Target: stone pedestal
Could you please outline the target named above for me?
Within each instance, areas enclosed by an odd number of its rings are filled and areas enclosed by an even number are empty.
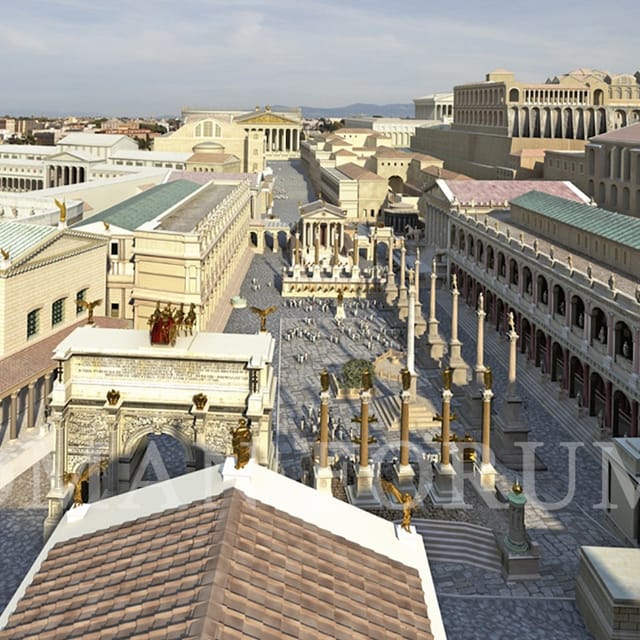
[[[444,349],[445,341],[440,335],[438,330],[439,324],[438,320],[433,319],[428,321],[428,327],[427,342],[429,346],[430,356],[432,360],[441,360],[444,355]]]
[[[363,508],[373,508],[380,507],[381,503],[376,489],[373,484],[374,476],[374,472],[373,465],[358,466],[355,485],[348,485],[346,492],[350,504]]]
[[[486,464],[474,462],[473,473],[481,489],[485,491],[495,491],[495,485],[496,471],[493,465],[489,463]]]
[[[407,492],[414,496],[415,490],[415,483],[414,485],[415,474],[413,467],[409,464],[404,465],[397,462],[394,466],[395,477],[397,485],[402,492]]]
[[[408,316],[408,307],[409,307],[407,287],[401,284],[397,301],[398,315],[399,320],[404,321]]]
[[[468,366],[461,356],[461,349],[462,343],[458,340],[452,339],[449,344],[449,368],[452,369],[453,375],[452,381],[454,385],[461,386],[465,386],[468,382]]]
[[[523,447],[517,443],[527,443],[530,429],[521,419],[522,400],[517,397],[505,398],[501,413],[494,418],[494,426],[492,442],[495,455],[501,462],[511,469],[522,470],[526,464],[527,457],[523,455]],[[536,459],[535,469],[545,469],[544,465]]]
[[[451,463],[445,464],[438,462],[434,467],[435,474],[434,481],[427,488],[429,496],[435,506],[448,507],[459,507],[463,506],[463,497],[459,487],[462,479],[459,477]]]
[[[331,467],[321,467],[318,465],[314,465],[314,487],[320,492],[329,495],[333,495],[332,490],[332,485],[333,473]]]
[[[503,575],[507,580],[539,578],[539,550],[537,545],[533,544],[525,529],[524,516],[525,507],[527,500],[517,482],[507,496],[509,507],[509,528],[507,534],[502,536],[497,535],[497,542],[501,554]]]

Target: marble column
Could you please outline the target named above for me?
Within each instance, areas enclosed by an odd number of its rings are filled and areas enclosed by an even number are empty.
[[[360,415],[356,420],[360,423],[359,446],[359,458],[356,476],[356,484],[347,486],[347,496],[350,502],[358,506],[376,506],[381,504],[376,490],[373,485],[374,475],[374,467],[369,462],[369,446],[370,442],[369,431],[369,421],[375,419],[374,415],[369,418],[369,404],[371,397],[371,380],[369,371],[365,370],[362,375],[362,388],[360,394],[361,406]]]
[[[416,249],[415,270],[415,283],[416,288],[415,305],[415,333],[417,337],[424,335],[427,325],[424,319],[420,297],[420,250],[418,246]]]
[[[328,495],[332,495],[332,471],[328,462],[328,447],[329,437],[328,414],[329,390],[329,374],[325,368],[320,375],[321,386],[320,399],[320,423],[319,446],[319,457],[318,464],[314,467],[315,488],[319,491]]]
[[[388,272],[385,289],[386,297],[386,303],[390,305],[394,302],[398,294],[398,289],[395,281],[394,266],[393,262],[394,240],[390,239],[388,243],[388,262],[387,266]]]
[[[403,242],[401,249],[399,293],[397,302],[398,314],[399,319],[402,320],[406,319],[408,312],[408,294],[405,280],[406,260],[406,248]]]
[[[453,383],[459,386],[467,385],[468,371],[468,367],[461,354],[461,350],[462,344],[458,338],[458,309],[460,292],[457,287],[457,278],[455,273],[452,277],[452,287],[451,291],[452,299],[451,330],[451,336],[449,344],[449,367],[453,372]]]
[[[415,283],[413,280],[413,272],[410,268],[409,273],[409,296],[408,305],[407,328],[407,361],[406,366],[412,376],[415,376]]]
[[[484,372],[484,377],[485,387],[482,393],[482,441],[481,460],[479,466],[476,460],[474,467],[474,474],[479,478],[481,489],[491,491],[495,490],[495,479],[496,471],[492,464],[491,457],[491,444],[490,440],[491,432],[491,401],[493,397],[492,386],[492,374],[490,368],[486,368]]]
[[[479,293],[478,300],[478,308],[476,313],[477,317],[476,360],[472,381],[465,389],[465,399],[463,404],[460,409],[462,415],[469,426],[475,429],[480,427],[482,423],[482,397],[481,386],[483,382],[485,369],[483,361],[484,343],[484,321],[486,314],[484,310],[484,301],[482,292]]]
[[[409,436],[410,409],[412,378],[411,372],[408,368],[404,368],[401,373],[403,387],[401,393],[401,414],[400,437],[400,452],[399,461],[395,468],[397,480],[401,490],[415,492],[414,481],[415,474],[412,467],[409,462],[409,447],[410,443]]]
[[[444,342],[439,333],[439,322],[436,317],[436,290],[437,276],[436,259],[432,260],[432,269],[430,279],[430,302],[427,340],[430,347],[430,357],[434,360],[440,360],[444,354]]]
[[[509,340],[509,361],[507,387],[501,411],[495,420],[496,427],[494,437],[496,455],[505,465],[515,469],[522,469],[525,462],[523,456],[523,447],[528,440],[529,427],[522,419],[522,400],[517,393],[516,380],[517,358],[517,344],[518,334],[516,333],[513,313],[509,312],[508,319],[509,330],[507,336]],[[536,468],[544,468],[540,463],[536,462]]]
[[[32,382],[27,385],[27,416],[26,427],[31,430],[35,425],[35,384]]]
[[[448,368],[443,371],[442,414],[436,417],[442,424],[440,444],[440,458],[434,469],[435,475],[434,482],[428,485],[427,489],[434,504],[439,505],[447,504],[451,506],[462,503],[462,493],[457,486],[462,480],[458,475],[451,463],[450,424],[452,417],[450,411],[452,395],[451,388],[453,371]]]

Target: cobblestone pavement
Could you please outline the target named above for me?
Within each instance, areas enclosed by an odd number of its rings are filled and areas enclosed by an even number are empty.
[[[574,591],[579,545],[620,545],[596,505],[601,501],[601,462],[598,449],[589,443],[596,427],[593,419],[577,418],[575,403],[558,398],[556,383],[547,382],[518,355],[518,388],[524,403],[524,418],[531,428],[529,440],[542,443],[536,451],[548,470],[521,478],[528,500],[526,522],[529,534],[541,549],[540,579],[505,583],[500,574],[456,563],[432,562],[432,571],[448,634],[452,640],[516,638],[558,640],[590,638],[576,609]],[[337,375],[348,358],[373,359],[390,348],[404,349],[404,323],[398,322],[396,312],[384,305],[345,299],[346,318],[341,330],[334,321],[335,301],[306,299],[298,306],[280,298],[279,292],[286,255],[281,252],[254,256],[240,290],[250,306],[266,307],[274,304],[278,310],[267,317],[267,328],[275,338],[279,384],[274,423],[280,472],[299,480],[307,479],[318,417],[319,372],[324,367]],[[44,496],[49,485],[44,473],[35,484],[43,489],[34,492],[29,471],[0,493],[0,608],[5,604],[40,548],[42,523],[46,514]],[[488,503],[465,480],[464,495],[468,509],[436,509],[427,498],[417,511],[416,516],[473,522],[503,533],[507,525],[507,512]],[[278,186],[273,212],[288,224],[297,220],[297,203],[315,198],[303,179],[299,163],[272,163]],[[330,455],[344,462],[358,453],[349,436],[360,402],[330,400],[330,407],[335,436],[330,445]],[[499,411],[506,386],[507,342],[488,326],[485,331],[485,363],[494,370],[494,413]],[[419,391],[439,408],[440,370],[428,366],[426,337],[416,340],[416,359],[419,375]],[[369,425],[378,442],[371,447],[371,457],[379,463],[399,455],[399,431],[386,430],[381,421]],[[475,361],[475,311],[461,304],[459,329],[463,356],[471,367]],[[431,475],[422,455],[438,451],[432,440],[436,429],[419,429],[410,434],[417,472]],[[233,309],[226,327],[226,332],[255,333],[259,327],[259,319],[248,309]],[[438,289],[438,316],[441,333],[447,337],[450,319],[450,295]],[[375,380],[375,398],[399,394],[399,382]],[[505,491],[512,485],[517,473],[497,462],[498,484]],[[170,448],[162,457],[172,469],[184,464],[184,458]],[[453,409],[459,408],[464,394],[455,390]],[[399,518],[398,511],[379,510],[384,517]],[[420,293],[424,311],[428,303],[428,290]],[[429,251],[423,251],[423,264],[430,264]],[[452,427],[462,434],[465,426],[455,422]],[[568,454],[578,446],[573,466]],[[159,451],[168,443],[158,441]]]

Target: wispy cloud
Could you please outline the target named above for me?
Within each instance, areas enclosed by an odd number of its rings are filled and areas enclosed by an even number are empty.
[[[492,0],[479,4],[453,0],[440,4],[409,0],[394,4],[384,0],[315,0],[153,0],[111,0],[97,4],[81,0],[26,0],[3,7],[3,34],[0,45],[5,85],[12,88],[0,100],[0,111],[29,107],[36,111],[81,109],[107,113],[178,112],[182,104],[209,106],[247,106],[272,102],[295,104],[337,105],[355,101],[404,102],[433,91],[447,90],[459,83],[480,80],[495,67],[509,67],[521,81],[539,81],[582,65],[634,73],[637,50],[635,28],[640,11],[632,0],[620,0],[612,12],[604,12],[593,0],[556,2],[515,0],[508,5]]]

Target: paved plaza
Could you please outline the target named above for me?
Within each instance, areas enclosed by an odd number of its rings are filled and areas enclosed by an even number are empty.
[[[558,397],[557,387],[518,355],[518,390],[524,401],[525,420],[531,428],[530,440],[541,443],[536,452],[548,469],[523,475],[496,463],[499,487],[506,492],[518,476],[527,495],[526,526],[541,555],[540,579],[505,583],[500,573],[455,562],[431,562],[431,566],[448,636],[453,640],[531,638],[567,640],[591,638],[574,604],[579,545],[621,545],[605,521],[603,510],[593,507],[602,500],[602,463],[599,447],[592,442],[597,431],[594,418],[579,417],[575,402]],[[247,309],[233,309],[226,327],[226,332],[256,333],[261,322],[249,307],[277,307],[266,319],[267,329],[276,338],[277,402],[273,417],[278,470],[297,480],[310,481],[309,465],[317,435],[320,384],[319,373],[325,367],[338,377],[346,360],[361,358],[371,361],[389,349],[405,350],[405,323],[398,321],[396,310],[380,302],[345,299],[346,319],[339,325],[335,319],[335,300],[307,298],[296,302],[279,297],[283,267],[289,262],[283,246],[280,251],[254,256],[239,293],[247,300]],[[51,464],[50,457],[0,491],[0,609],[5,605],[41,546],[42,523],[46,515],[47,470]],[[497,504],[488,504],[467,479],[464,483],[465,509],[435,508],[427,497],[413,516],[475,523],[505,534],[508,514]],[[332,433],[330,455],[345,480],[350,462],[359,452],[351,440],[360,402],[330,399]],[[295,222],[298,202],[313,198],[297,163],[273,163],[278,189],[273,211],[288,224]],[[494,370],[494,412],[499,412],[507,381],[508,342],[488,326],[485,332],[485,363]],[[416,340],[418,391],[440,408],[441,372],[427,359],[426,337]],[[411,431],[412,459],[423,483],[430,480],[429,454],[437,454],[436,428],[424,428]],[[374,461],[382,463],[399,455],[399,430],[389,430],[382,417],[369,428],[377,440],[369,452]],[[471,368],[475,363],[476,313],[461,303],[459,332],[463,356]],[[441,333],[448,339],[451,295],[439,288],[437,310]],[[375,380],[375,404],[400,393],[400,383],[388,380]],[[184,461],[158,442],[158,450],[168,465],[178,468]],[[419,294],[424,308],[428,308],[427,277]],[[463,392],[454,390],[453,410],[462,404]],[[400,520],[401,512],[386,508],[379,513]],[[455,421],[451,427],[461,435],[467,429]],[[423,251],[423,264],[431,264],[429,251]]]

